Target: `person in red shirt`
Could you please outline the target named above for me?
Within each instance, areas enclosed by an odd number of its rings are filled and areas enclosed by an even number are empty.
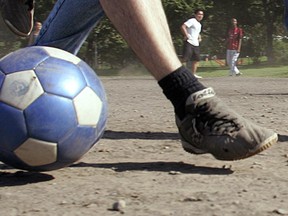
[[[229,74],[231,76],[235,75],[238,76],[242,74],[237,67],[237,61],[240,54],[241,47],[243,35],[243,30],[237,26],[237,19],[233,18],[231,20],[231,27],[229,28],[226,41],[227,41],[227,48],[226,57],[227,65],[228,65],[230,69]]]

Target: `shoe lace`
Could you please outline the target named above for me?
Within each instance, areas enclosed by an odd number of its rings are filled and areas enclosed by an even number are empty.
[[[200,134],[205,130],[209,129],[209,132],[215,135],[219,135],[231,133],[236,132],[240,130],[242,126],[238,123],[237,122],[237,118],[230,115],[229,116],[229,112],[225,112],[225,113],[219,111],[215,111],[210,107],[206,101],[204,104],[198,105],[195,109],[195,113],[194,117],[192,121],[193,128],[196,134]]]

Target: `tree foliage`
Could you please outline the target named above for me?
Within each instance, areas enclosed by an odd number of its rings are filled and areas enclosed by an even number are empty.
[[[180,54],[182,51],[183,37],[180,31],[180,27],[184,21],[193,16],[195,9],[199,8],[204,10],[205,16],[202,23],[203,27],[202,35],[203,41],[201,44],[201,52],[211,55],[216,55],[220,57],[225,55],[225,45],[224,41],[228,26],[230,21],[233,17],[237,18],[239,25],[244,29],[245,35],[241,55],[252,57],[256,59],[265,54],[270,61],[275,60],[275,56],[280,54],[274,48],[275,44],[283,49],[288,46],[279,45],[279,40],[275,43],[275,38],[287,36],[286,32],[283,25],[283,13],[284,9],[283,0],[186,0],[162,0],[167,17],[176,51]],[[115,29],[109,20],[105,17],[91,33],[82,47],[78,55],[82,58],[89,64],[94,67],[106,66],[111,67],[122,67],[138,60],[127,44]],[[0,21],[0,40],[1,56],[11,51],[27,45],[27,39],[14,37],[7,29],[4,24]],[[46,19],[56,0],[38,0],[36,5],[35,20],[43,22]],[[282,43],[287,43],[285,39]]]

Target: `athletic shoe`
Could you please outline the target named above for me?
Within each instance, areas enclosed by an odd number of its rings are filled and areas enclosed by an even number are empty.
[[[6,24],[12,32],[19,36],[25,37],[29,36],[33,28],[34,3],[34,0],[0,0],[0,8],[3,19]]]
[[[190,95],[186,102],[186,117],[182,120],[176,117],[176,123],[178,127],[181,138],[183,149],[190,153],[199,154],[211,153],[216,159],[223,160],[237,160],[247,158],[256,154],[266,149],[277,142],[277,134],[270,130],[256,125],[245,119],[225,105],[220,99],[215,96],[215,91],[211,88],[207,88]]]
[[[196,74],[193,75],[198,79],[201,79],[204,78]]]
[[[244,73],[238,72],[240,73],[236,73],[236,76],[240,76]]]

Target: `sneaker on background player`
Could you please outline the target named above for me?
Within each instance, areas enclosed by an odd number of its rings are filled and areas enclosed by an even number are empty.
[[[176,123],[178,127],[183,147],[187,152],[195,154],[202,154],[209,153],[219,160],[237,160],[247,158],[256,154],[268,148],[277,142],[278,138],[277,134],[271,130],[259,126],[245,119],[223,103],[220,99],[216,97],[214,90],[211,88],[207,88],[191,95],[186,102],[186,115],[181,121],[176,115]]]
[[[3,19],[5,23],[9,28],[12,32],[19,36],[24,37],[28,37],[30,34],[33,28],[34,5],[34,0],[0,0],[0,8]]]
[[[198,79],[202,79],[203,77],[196,74],[193,75]]]

